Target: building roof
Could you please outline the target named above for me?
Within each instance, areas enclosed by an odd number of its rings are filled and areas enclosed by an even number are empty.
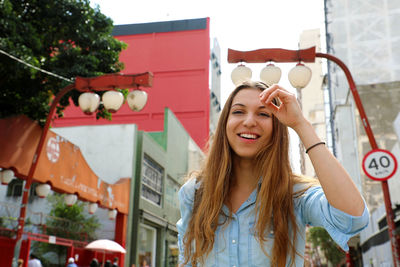
[[[112,33],[113,36],[129,35],[140,34],[152,33],[167,32],[171,32],[191,30],[206,29],[207,25],[207,18],[201,18],[199,19],[194,19],[180,20],[159,22],[155,22],[134,24],[116,25],[113,30]]]

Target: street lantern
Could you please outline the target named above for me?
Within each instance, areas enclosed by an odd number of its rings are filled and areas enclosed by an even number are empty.
[[[260,75],[260,80],[269,86],[273,84],[277,84],[279,81],[281,77],[281,73],[282,73],[280,68],[271,63],[269,64],[261,70]]]
[[[49,194],[51,187],[49,184],[45,183],[41,184],[37,186],[36,186],[35,190],[37,195],[41,198],[45,198]]]
[[[290,70],[288,75],[289,81],[294,88],[301,89],[307,86],[311,79],[312,73],[311,69],[303,64],[302,63],[298,63],[295,67]]]
[[[108,217],[110,220],[114,220],[115,219],[117,214],[117,210],[115,209],[111,210],[109,210],[108,213]]]
[[[147,102],[147,98],[148,96],[146,92],[141,90],[133,90],[128,94],[127,99],[128,104],[131,110],[136,111],[140,111],[143,109]]]
[[[115,113],[122,105],[124,101],[124,97],[122,93],[117,91],[106,91],[102,96],[102,101],[105,108],[107,110],[112,113]]]
[[[64,201],[67,206],[72,206],[76,203],[77,199],[77,195],[73,194],[68,194],[64,196]]]
[[[99,106],[100,102],[100,98],[97,94],[89,92],[84,92],[86,93],[81,94],[78,99],[79,106],[84,113],[88,115],[90,115],[94,112],[96,111]]]
[[[89,214],[94,214],[96,211],[98,207],[98,204],[96,203],[90,203],[88,206]]]
[[[235,68],[232,72],[231,74],[231,78],[236,87],[237,86],[246,81],[252,80],[251,79],[252,73],[251,69],[247,67],[242,64],[241,64]]]
[[[11,169],[7,169],[0,171],[1,183],[3,185],[8,185],[11,181],[11,180],[15,178],[14,173]]]

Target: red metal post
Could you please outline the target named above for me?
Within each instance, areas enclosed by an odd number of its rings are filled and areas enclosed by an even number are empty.
[[[299,50],[269,49],[262,49],[251,51],[239,51],[228,49],[228,62],[231,63],[243,62],[254,63],[262,63],[270,61],[279,62],[296,62],[300,61],[307,62],[314,62],[316,57],[325,58],[334,62],[344,71],[350,87],[351,91],[362,121],[362,123],[368,137],[372,149],[377,149],[378,147],[371,128],[370,126],[354,81],[350,72],[346,65],[339,59],[329,54],[315,52],[315,46],[307,49]],[[396,267],[400,267],[400,256],[399,245],[395,233],[395,225],[394,218],[388,185],[387,181],[382,181],[382,188],[386,211],[386,217],[388,224],[388,229],[392,250],[394,266]]]
[[[368,137],[372,149],[378,149],[378,147],[371,128],[367,117],[363,107],[362,102],[355,85],[354,81],[350,72],[346,65],[339,59],[331,55],[322,53],[316,53],[316,56],[319,57],[326,58],[334,62],[341,67],[345,74],[347,79],[355,102],[361,118],[363,125]],[[396,267],[400,267],[400,258],[399,245],[397,242],[395,231],[396,229],[390,196],[389,188],[387,181],[382,181],[381,184],[383,193],[386,212],[386,218],[388,226],[389,237],[391,244],[392,249],[394,266]]]
[[[346,267],[353,267],[353,266],[350,253],[348,250],[346,253]]]
[[[55,97],[52,102],[49,112],[47,116],[45,125],[43,129],[28,173],[24,187],[22,200],[18,222],[18,226],[14,251],[13,266],[16,266],[17,260],[19,256],[26,215],[26,210],[28,202],[29,193],[33,180],[33,176],[37,166],[39,157],[44,146],[47,134],[57,106],[63,96],[70,91],[75,89],[82,92],[91,90],[102,91],[111,90],[117,88],[134,88],[140,85],[150,87],[152,86],[153,74],[149,72],[130,75],[114,74],[110,74],[92,78],[87,78],[77,77],[74,84],[69,85],[62,89]]]

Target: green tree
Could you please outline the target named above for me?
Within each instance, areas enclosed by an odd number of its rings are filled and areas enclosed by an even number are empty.
[[[89,0],[0,0],[0,49],[34,66],[70,79],[77,76],[88,77],[93,77],[108,73],[118,73],[124,66],[119,60],[119,54],[127,45],[115,39],[111,34],[113,27],[113,21],[101,13],[98,7],[94,8],[90,7]],[[25,65],[0,52],[0,118],[7,117],[13,115],[23,114],[43,124],[49,109],[50,98],[70,83]],[[72,97],[73,101],[77,105],[78,92],[73,91],[61,100],[61,107],[69,104],[68,97]],[[110,114],[101,109],[97,116],[104,117]],[[57,113],[62,116],[62,108]]]
[[[325,229],[320,227],[311,227],[308,232],[307,239],[310,243],[311,242],[314,247],[320,247],[323,252],[326,259],[330,262],[335,266],[341,262],[345,256],[345,254],[338,246]]]
[[[88,215],[85,211],[83,202],[79,201],[75,204],[71,206],[67,206],[64,202],[64,198],[63,195],[58,194],[55,194],[48,196],[48,200],[51,205],[51,210],[46,220],[46,227],[44,233],[45,234],[52,236],[60,237],[74,240],[89,241],[96,239],[96,231],[100,226],[98,218],[94,215]],[[36,242],[33,250],[40,255],[44,255],[48,252],[55,252],[59,257],[60,264],[65,263],[65,258],[67,251],[67,247],[52,244]]]

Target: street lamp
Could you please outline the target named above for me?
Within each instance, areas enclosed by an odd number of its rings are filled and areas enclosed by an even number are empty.
[[[90,203],[88,206],[89,215],[90,214],[94,214],[96,211],[98,207],[98,204],[96,203]]]
[[[70,91],[75,90],[83,92],[78,101],[84,113],[89,114],[95,112],[99,105],[100,97],[93,91],[114,91],[118,88],[135,88],[133,92],[140,91],[135,93],[133,104],[129,104],[132,110],[137,111],[142,109],[146,103],[147,99],[147,94],[137,88],[139,88],[139,86],[152,87],[153,74],[149,72],[129,75],[117,74],[108,74],[92,78],[76,77],[74,83],[65,87],[56,95],[51,104],[49,112],[47,116],[45,126],[44,126],[25,182],[20,210],[20,214],[18,220],[18,225],[14,253],[13,266],[16,266],[17,260],[19,257],[21,244],[25,221],[29,193],[33,180],[33,175],[37,166],[51,122],[57,106],[64,95]],[[115,105],[106,103],[105,106],[114,111]],[[110,98],[116,98],[115,94]]]
[[[15,178],[14,173],[11,169],[0,170],[0,176],[1,184],[3,185],[7,185]]]
[[[357,108],[361,117],[362,123],[368,137],[372,149],[378,149],[376,141],[370,126],[359,95],[354,81],[350,72],[346,65],[339,59],[333,55],[317,52],[315,50],[315,46],[307,49],[293,50],[288,50],[279,48],[271,49],[261,49],[250,51],[239,51],[228,49],[228,63],[235,63],[243,62],[252,63],[279,62],[283,63],[298,62],[305,62],[314,63],[316,57],[325,58],[334,62],[344,71],[346,77]],[[388,229],[392,250],[394,266],[400,267],[400,256],[399,245],[396,239],[395,230],[396,230],[389,189],[387,180],[381,181],[386,211],[386,218],[388,225]],[[297,84],[298,87],[304,84]]]
[[[49,184],[45,183],[44,183],[42,184],[41,184],[37,186],[36,186],[35,190],[37,195],[41,198],[46,198],[47,196],[50,192],[51,186]]]

